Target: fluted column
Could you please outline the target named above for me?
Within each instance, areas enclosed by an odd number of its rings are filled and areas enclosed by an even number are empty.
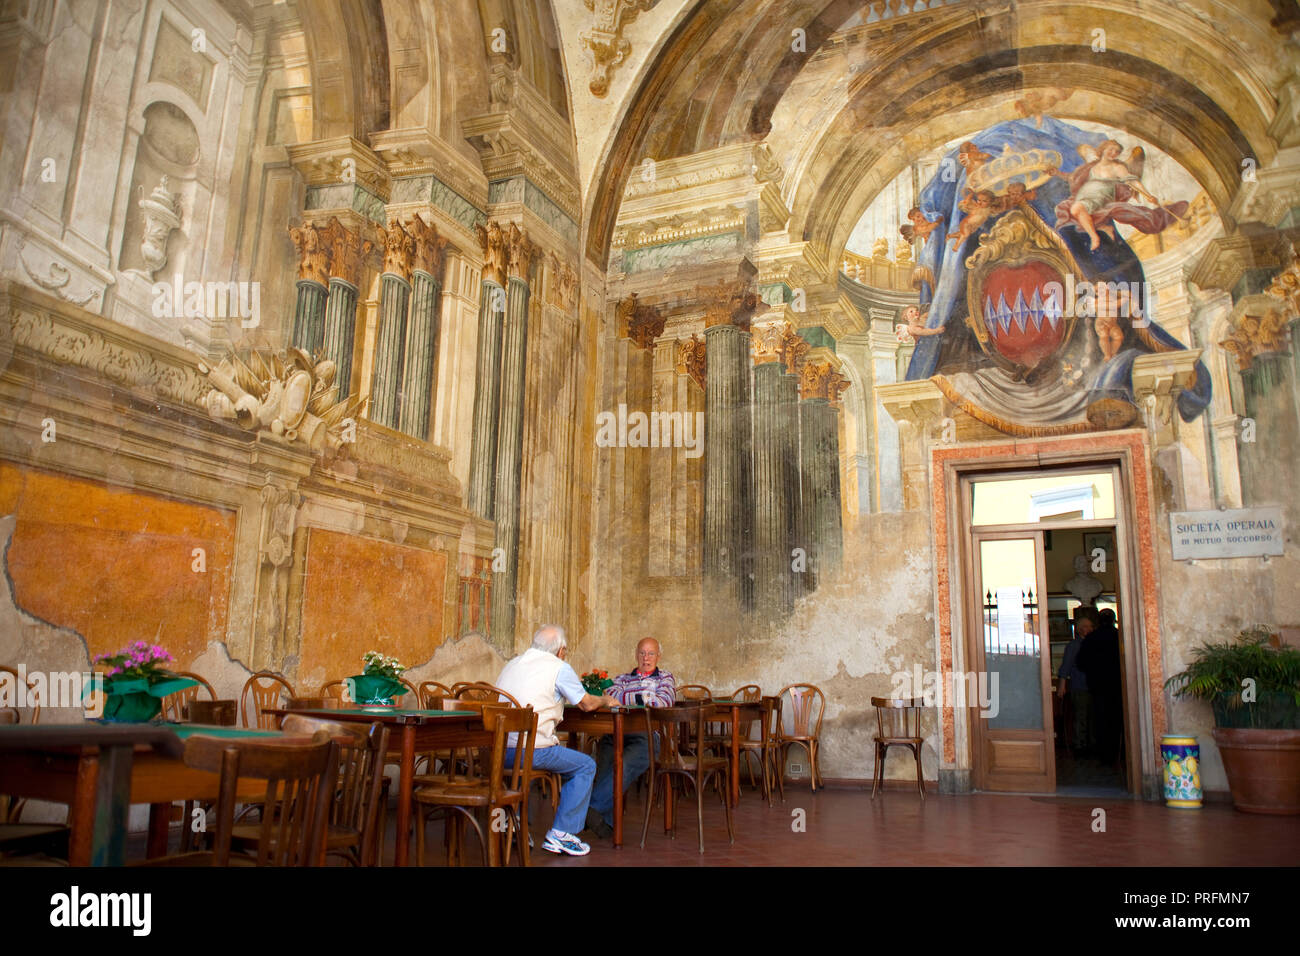
[[[467,508],[484,518],[493,519],[500,390],[500,371],[502,330],[506,308],[504,235],[498,224],[494,221],[479,227],[479,237],[484,257],[476,356],[476,373],[470,469],[467,492]]]
[[[830,362],[808,361],[801,370],[802,399],[800,403],[801,479],[805,530],[811,545],[809,554],[814,586],[820,586],[825,574],[840,566],[842,555],[842,536],[839,467],[838,416],[839,394],[848,384]]]
[[[365,258],[373,248],[372,241],[362,239],[360,232],[345,228],[334,216],[322,232],[331,252],[330,264],[329,294],[324,321],[323,340],[321,346],[323,357],[334,362],[336,369],[335,379],[340,400],[350,395],[355,339],[356,311],[359,287]]]
[[[435,363],[438,338],[443,251],[448,241],[439,237],[435,228],[427,224],[417,214],[410,224],[416,241],[415,262],[412,277],[412,297],[406,335],[399,412],[400,430],[407,434],[423,440],[428,440]]]
[[[719,292],[706,315],[705,343],[708,374],[706,385],[704,570],[706,581],[714,594],[729,595],[740,607],[752,607],[752,586],[748,577],[751,563],[752,485],[751,455],[752,443],[749,394],[750,346],[749,320],[756,306],[756,296]]]
[[[399,402],[406,336],[407,317],[411,288],[409,280],[415,247],[414,239],[399,222],[394,222],[385,230],[380,229],[385,248],[384,270],[381,279],[380,317],[370,397],[370,419],[394,430],[399,426]]]
[[[322,230],[311,222],[290,229],[290,235],[297,249],[299,257],[296,303],[290,345],[314,353],[320,349],[323,337],[330,265],[330,250]]]
[[[494,498],[495,544],[504,558],[504,570],[495,575],[492,599],[492,629],[498,648],[513,652],[514,636],[518,598],[519,512],[526,374],[529,274],[536,250],[519,227],[511,223],[506,240],[508,275],[505,324],[502,332],[500,406]]]
[[[783,472],[781,480],[785,495],[786,525],[786,545],[784,551],[785,568],[789,574],[789,604],[793,604],[802,594],[809,590],[806,559],[807,547],[803,527],[800,467],[798,376],[793,374],[783,374],[778,377],[776,405],[779,446],[779,458]],[[800,570],[796,570],[795,548],[804,548],[805,557],[797,563]]]
[[[795,584],[792,560],[796,499],[789,484],[798,477],[797,444],[790,439],[797,434],[798,421],[791,421],[790,409],[794,394],[794,378],[786,373],[786,360],[809,349],[787,321],[776,321],[756,326],[751,334],[754,363],[753,437],[754,457],[754,567],[755,607],[769,615],[789,609],[793,605]]]

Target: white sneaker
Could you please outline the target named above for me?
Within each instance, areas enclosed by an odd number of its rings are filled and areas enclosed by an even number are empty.
[[[575,856],[587,855],[590,851],[590,847],[575,836],[561,831],[552,830],[548,832],[542,848],[549,852],[558,854],[562,853]]]

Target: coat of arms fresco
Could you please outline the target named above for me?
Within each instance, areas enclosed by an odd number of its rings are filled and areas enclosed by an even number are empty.
[[[1140,146],[1125,153],[1118,141],[1045,116],[1040,123],[1020,119],[988,128],[949,152],[924,190],[903,231],[924,239],[916,273],[923,327],[906,378],[932,379],[950,400],[974,417],[1005,432],[1027,437],[1131,426],[1139,420],[1131,383],[1133,361],[1143,355],[1187,348],[1160,327],[1148,297],[1143,266],[1116,224],[1152,235],[1185,218],[1187,201],[1163,202],[1141,181],[1146,159]],[[1180,417],[1189,422],[1210,404],[1210,376],[1197,362],[1195,384],[1178,395]]]

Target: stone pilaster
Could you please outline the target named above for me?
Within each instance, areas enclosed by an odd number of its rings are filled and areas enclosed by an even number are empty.
[[[398,222],[394,222],[386,229],[379,230],[384,246],[384,262],[381,283],[380,319],[376,345],[370,397],[370,420],[397,430],[399,423],[400,397],[408,312],[411,289],[410,280],[412,262],[415,251],[415,238]]]

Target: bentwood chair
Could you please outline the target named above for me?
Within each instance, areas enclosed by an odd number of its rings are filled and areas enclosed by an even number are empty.
[[[352,702],[347,692],[348,688],[346,679],[338,679],[325,682],[317,691],[317,697],[328,697],[336,699],[341,704]]]
[[[810,765],[810,781],[814,794],[820,786],[824,789],[818,764],[820,730],[825,708],[825,695],[818,687],[808,684],[794,684],[784,688],[776,695],[777,729],[775,748],[779,758],[779,775],[782,797],[785,765],[789,749],[796,746],[801,747],[808,752]]]
[[[199,683],[166,696],[162,700],[162,713],[167,721],[178,722],[188,719],[186,709],[189,703],[199,698],[204,692],[209,700],[217,701],[217,695],[211,684],[199,674],[188,672],[177,672],[178,677],[193,679]]]
[[[480,841],[485,866],[496,866],[502,861],[501,834],[508,847],[513,836],[522,866],[529,866],[528,827],[527,769],[532,763],[537,719],[533,709],[488,703],[483,706],[484,726],[492,732],[492,745],[483,777],[473,782],[452,781],[433,783],[415,790],[414,799],[417,810],[417,858],[421,866],[425,864],[425,834],[428,818],[439,811],[447,813],[448,864],[460,863],[466,822],[472,823]],[[505,759],[511,733],[517,736],[512,758],[508,767]],[[486,829],[475,814],[479,811],[484,813]],[[508,825],[502,829],[498,820],[504,820]]]
[[[665,787],[665,831],[675,836],[676,805],[679,785],[689,782],[694,788],[697,800],[697,824],[700,854],[704,852],[703,829],[703,792],[711,781],[715,784],[724,807],[730,840],[734,845],[734,831],[730,802],[730,763],[728,758],[706,755],[704,744],[705,723],[715,710],[703,701],[690,701],[671,707],[652,708],[649,712],[651,720],[660,727],[660,751],[657,759],[652,755],[650,771],[651,787],[647,798],[641,845],[643,849],[658,790]]]
[[[448,686],[436,681],[424,681],[419,684],[417,689],[421,708],[426,709],[438,709],[440,701],[453,696],[451,690]]]
[[[451,697],[461,700],[473,700],[491,703],[498,702],[507,702],[516,707],[520,706],[519,702],[509,693],[489,683],[481,682],[459,682],[452,686]]]
[[[33,702],[31,692],[33,685],[33,679],[29,676],[24,689],[30,693],[25,694],[30,707],[30,724],[38,724],[41,708],[39,698]],[[0,682],[9,683],[16,696],[19,686],[19,673],[15,668],[5,665],[0,665],[0,675],[10,674],[10,681],[5,681],[4,677],[0,676]],[[19,708],[9,707],[7,709],[19,714]]]
[[[312,866],[318,863],[323,854],[323,839],[339,748],[326,731],[318,731],[309,741],[283,741],[235,740],[197,735],[187,739],[183,761],[191,768],[220,774],[213,849],[139,861],[134,866]],[[237,785],[241,777],[268,781],[261,823],[257,827],[257,853],[255,857],[232,852]]]
[[[708,700],[713,696],[711,691],[706,685],[690,684],[676,686],[676,698],[678,701],[701,700]]]
[[[444,709],[454,709],[467,703],[505,703],[520,708],[520,704],[511,694],[486,682],[462,682],[453,686],[455,703],[444,701]],[[527,783],[525,790],[530,792],[533,781],[540,783],[544,799],[548,797],[553,811],[557,808],[561,786],[561,775],[553,771],[537,770],[533,769],[530,764],[526,769]],[[472,754],[469,771],[473,772]]]
[[[758,761],[762,778],[761,790],[770,808],[772,804],[772,769],[775,764],[776,715],[775,698],[763,695],[759,686],[752,684],[737,689],[733,694],[733,699],[749,702],[762,702],[762,720],[751,720],[743,722],[739,728],[740,744],[739,763],[743,762],[749,774],[751,787],[755,786],[752,761]],[[766,745],[763,739],[762,728],[766,725]]]
[[[911,750],[915,761],[918,791],[923,800],[925,796],[921,759],[923,740],[920,730],[922,699],[892,699],[873,697],[870,704],[876,708],[878,732],[873,738],[875,745],[875,763],[873,777],[872,800],[883,782],[883,769],[889,746],[901,746]]]
[[[311,736],[320,731],[326,731],[338,746],[338,757],[324,841],[325,854],[339,856],[352,866],[373,866],[377,863],[379,843],[378,837],[379,805],[383,780],[383,759],[388,746],[389,728],[377,722],[368,726],[352,723],[336,723],[295,714],[284,717],[283,731],[287,734]],[[233,833],[233,847],[240,850],[257,852],[261,828],[255,824],[236,824]]]
[[[281,701],[298,697],[291,683],[282,675],[264,669],[252,675],[246,682],[241,693],[240,706],[243,727],[273,730],[278,729],[279,718],[275,715],[263,713],[268,708],[280,707]]]

